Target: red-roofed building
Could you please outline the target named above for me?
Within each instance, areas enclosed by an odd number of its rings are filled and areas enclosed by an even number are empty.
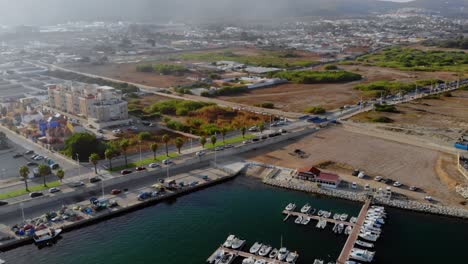
[[[338,175],[331,173],[323,172],[318,169],[319,168],[311,167],[307,167],[303,168],[297,169],[293,176],[295,178],[306,180],[319,183],[326,187],[336,188],[339,184],[340,182],[340,178]]]

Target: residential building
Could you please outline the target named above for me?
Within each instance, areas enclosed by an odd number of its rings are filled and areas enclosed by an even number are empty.
[[[339,185],[340,181],[340,177],[338,175],[330,173],[320,171],[318,168],[314,167],[307,167],[303,168],[299,168],[293,173],[293,177],[299,179],[306,180],[318,183],[320,183],[322,186],[327,187],[335,188]]]

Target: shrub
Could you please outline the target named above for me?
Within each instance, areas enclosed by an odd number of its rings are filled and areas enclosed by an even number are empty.
[[[345,71],[327,71],[323,72],[313,71],[285,71],[271,74],[269,74],[273,77],[286,79],[295,83],[305,84],[326,83],[348,82],[362,79],[361,75]]]
[[[371,122],[382,123],[390,123],[394,122],[394,120],[388,117],[382,116],[377,117],[369,118]]]
[[[393,105],[379,104],[375,104],[375,111],[380,112],[386,112],[395,113],[399,113],[399,112],[395,106]]]
[[[273,109],[275,108],[274,103],[268,102],[263,102],[265,103],[255,104],[255,106],[269,109]]]
[[[330,64],[331,65],[327,65],[323,68],[328,71],[334,70],[338,70],[338,67],[336,65]]]
[[[305,109],[305,113],[316,114],[324,114],[326,111],[323,107],[319,106],[311,106],[313,107],[309,107]]]

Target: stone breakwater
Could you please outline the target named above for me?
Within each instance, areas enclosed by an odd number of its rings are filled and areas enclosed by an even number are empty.
[[[422,203],[415,201],[392,200],[386,198],[374,197],[373,203],[403,209],[421,212],[441,215],[461,218],[468,219],[468,210],[464,209],[431,204]],[[322,188],[310,185],[301,185],[286,181],[282,181],[269,178],[262,181],[266,184],[277,187],[313,193],[344,199],[361,202],[364,202],[368,196],[368,193],[358,192],[351,192],[343,190]]]

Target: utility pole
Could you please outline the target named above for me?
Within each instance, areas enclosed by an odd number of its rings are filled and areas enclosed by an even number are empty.
[[[167,175],[166,175],[168,179],[169,175],[169,165],[170,164],[166,165],[166,169]]]
[[[24,203],[22,202],[19,204],[21,209],[22,215],[23,224],[25,222],[24,207]]]
[[[77,153],[76,153],[78,168],[78,174],[79,178],[81,175],[80,162],[79,158],[79,154]]]
[[[140,163],[142,160],[142,154],[141,145],[141,141],[139,141],[139,149]]]
[[[105,195],[104,190],[104,179],[101,179],[101,185],[102,193],[102,197],[103,199]]]

